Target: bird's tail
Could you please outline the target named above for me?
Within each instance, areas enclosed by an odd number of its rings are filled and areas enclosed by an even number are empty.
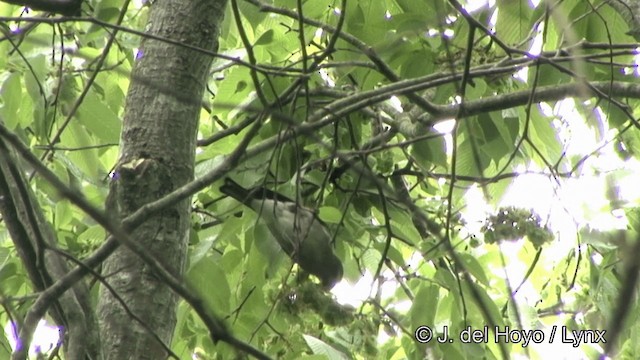
[[[244,203],[242,204],[247,204],[251,200],[249,191],[243,187],[233,180],[228,177],[224,179],[224,184],[220,187],[220,191],[224,194],[233,198],[238,201]]]
[[[224,184],[220,187],[220,191],[225,194],[250,207],[253,200],[258,200],[267,199],[284,202],[294,203],[294,201],[284,195],[261,186],[248,189],[240,185],[228,177],[224,179]]]

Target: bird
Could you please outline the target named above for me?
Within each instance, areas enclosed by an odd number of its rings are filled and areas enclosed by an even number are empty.
[[[331,245],[332,237],[326,225],[317,216],[315,212],[298,204],[294,201],[281,194],[261,186],[248,189],[227,177],[220,188],[220,192],[238,201],[254,211],[265,224],[284,252],[305,271],[317,277],[325,290],[330,290],[343,278],[343,268],[341,260],[336,256]]]

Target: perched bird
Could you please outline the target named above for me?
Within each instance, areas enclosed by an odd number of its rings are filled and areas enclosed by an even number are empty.
[[[343,273],[342,263],[333,251],[331,244],[332,236],[324,223],[309,209],[303,207],[283,195],[262,187],[247,189],[229,178],[225,178],[224,183],[220,188],[221,192],[235,199],[255,211],[275,238],[284,252],[304,270],[318,277],[325,289],[330,289],[342,279]]]

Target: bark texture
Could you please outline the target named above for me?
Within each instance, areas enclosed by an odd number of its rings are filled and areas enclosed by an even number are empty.
[[[133,72],[126,104],[126,111],[121,138],[121,153],[107,203],[107,210],[121,219],[148,202],[156,200],[193,179],[196,134],[202,96],[212,57],[197,51],[151,39],[143,39]],[[154,276],[148,267],[126,248],[120,247],[103,265],[103,272],[116,294],[102,287],[100,293],[98,308],[102,343],[106,359],[164,359],[167,354],[163,346],[170,346],[176,320],[175,312],[177,296]],[[217,50],[218,28],[222,20],[226,0],[164,0],[153,3],[146,32],[209,50]],[[190,219],[190,204],[188,200],[177,203],[143,224],[133,232],[132,237],[143,244],[165,267],[180,275],[184,266]],[[128,310],[140,319],[144,326],[129,315]],[[126,310],[117,297],[126,305]]]

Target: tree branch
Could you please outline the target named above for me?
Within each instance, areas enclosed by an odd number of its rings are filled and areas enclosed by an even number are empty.
[[[1,0],[4,2],[11,4],[27,7],[36,10],[51,12],[67,16],[80,15],[82,0]]]

